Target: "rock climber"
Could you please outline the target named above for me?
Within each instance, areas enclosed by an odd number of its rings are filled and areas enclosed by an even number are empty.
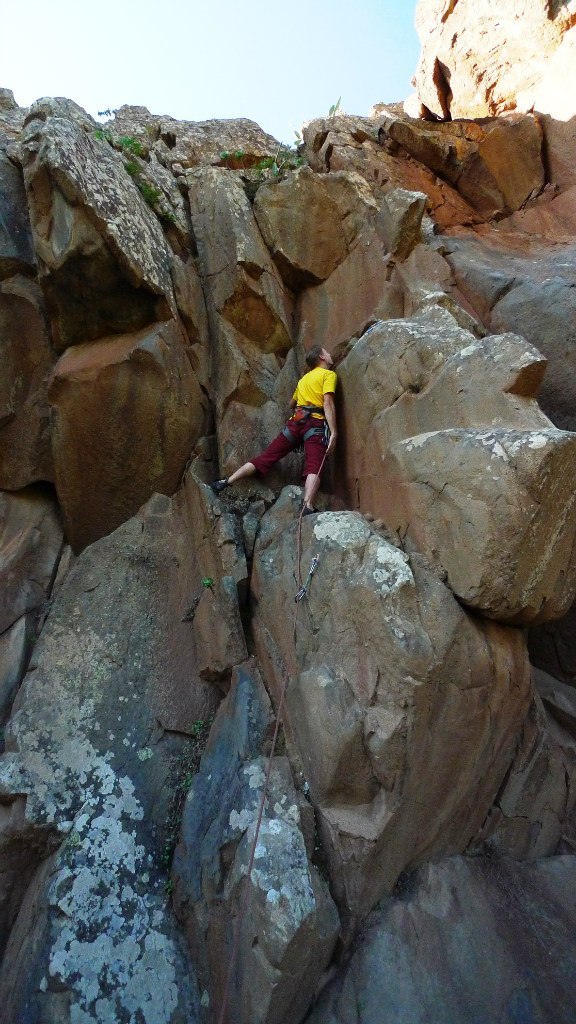
[[[216,480],[211,485],[213,491],[217,494],[238,481],[255,474],[265,476],[275,464],[293,449],[303,443],[304,449],[304,463],[303,476],[305,480],[302,515],[314,514],[314,502],[320,486],[320,472],[325,457],[335,449],[337,435],[334,396],[337,379],[336,373],[331,369],[333,362],[330,352],[316,344],[306,354],[306,365],[310,368],[299,380],[290,404],[292,414],[279,434],[262,453],[243,465],[228,477]]]

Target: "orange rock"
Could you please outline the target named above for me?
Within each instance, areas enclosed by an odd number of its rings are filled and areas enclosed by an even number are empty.
[[[53,452],[57,492],[62,507],[68,540],[76,552],[108,533],[134,514],[154,492],[174,493],[194,444],[204,430],[205,416],[201,391],[188,359],[182,330],[175,320],[129,335],[120,335],[68,349],[55,366],[49,385],[49,400],[53,408]]]

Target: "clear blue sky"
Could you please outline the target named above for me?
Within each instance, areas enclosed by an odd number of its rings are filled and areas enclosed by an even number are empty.
[[[190,120],[244,116],[251,118],[276,137],[289,143],[304,120],[325,114],[341,95],[344,112],[367,115],[373,102],[403,100],[411,91],[410,80],[418,63],[419,45],[413,25],[416,0],[250,0],[246,4],[227,0],[99,0],[91,4],[75,0],[32,0],[5,5],[0,32],[0,85],[11,88],[23,107],[42,95],[63,95],[74,99],[91,113],[128,103],[145,105],[153,112]]]

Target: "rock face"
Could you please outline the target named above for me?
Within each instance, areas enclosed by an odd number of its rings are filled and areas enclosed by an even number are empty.
[[[187,357],[185,339],[176,321],[169,321],[130,335],[119,335],[68,349],[56,364],[49,385],[49,400],[53,409],[52,439],[56,485],[71,543],[76,551],[112,530],[137,511],[151,493],[158,491],[170,494],[176,489],[191,451],[203,431],[205,420],[201,391]],[[103,463],[102,451],[110,453]]]
[[[25,671],[47,600],[50,596],[62,548],[62,528],[56,502],[52,496],[39,488],[29,488],[17,494],[0,494],[0,724],[2,728],[9,716],[14,698]]]
[[[42,295],[37,282],[16,274],[0,284],[0,358],[2,362],[2,378],[0,382],[0,426],[2,441],[0,449],[0,486],[10,490],[17,490],[39,480],[50,481],[53,477],[50,437],[49,408],[46,393],[46,379],[56,359],[51,344]]]
[[[3,936],[31,879],[33,883],[6,952],[0,988],[7,1021],[22,1020],[26,1015],[46,1021],[112,1020],[118,1010],[151,1023],[197,1020],[192,981],[166,901],[161,861],[174,786],[193,741],[195,723],[214,712],[215,693],[195,672],[194,646],[189,624],[180,620],[189,581],[198,572],[190,545],[186,515],[160,496],[137,518],[82,554],[63,584],[37,647],[9,727],[7,750],[0,762]],[[35,878],[33,874],[42,858],[54,851],[53,857]]]
[[[479,4],[466,0],[420,0],[416,14],[416,27],[422,43],[422,53],[414,81],[420,103],[436,116],[481,118],[513,109],[526,110],[533,108],[557,117],[566,117],[568,97],[573,101],[574,68],[566,64],[569,79],[559,77],[573,44],[573,5],[543,0],[503,0],[496,12],[489,2]],[[575,113],[573,104],[568,115]]]
[[[574,435],[552,427],[533,401],[544,367],[541,356],[521,338],[509,335],[478,340],[457,326],[449,312],[439,309],[419,313],[416,318],[379,324],[356,344],[340,367],[346,429],[345,473],[348,499],[382,517],[410,548],[424,553],[460,599],[498,620],[525,623],[558,616],[568,609],[574,595],[574,496],[570,481],[576,452]],[[553,519],[555,543],[551,549],[548,540]],[[560,492],[550,486],[550,474],[559,482]],[[558,474],[549,468],[553,464],[565,466]]]
[[[214,1020],[221,1012],[235,937],[230,926],[238,917],[241,900],[241,882],[248,868],[267,766],[261,755],[265,738],[271,736],[273,718],[269,701],[257,671],[248,665],[235,672],[231,691],[219,710],[203,760],[183,812],[181,842],[175,854],[173,872],[177,913],[184,921],[205,994],[202,1000]],[[242,953],[230,985],[228,1004],[230,1020],[252,1024],[299,1020],[309,1005],[319,978],[330,960],[338,929],[338,917],[326,885],[310,862],[303,830],[313,828],[312,811],[305,798],[294,790],[289,764],[285,757],[274,757],[253,869],[249,881],[249,910],[243,918],[238,940]]]
[[[307,1020],[312,1024],[408,1024],[428,1020],[475,1024],[477,1020],[549,1022],[552,1015],[557,1024],[571,1024],[576,988],[574,965],[574,937],[571,921],[576,858],[565,856],[527,866],[491,859],[454,858],[420,868],[397,895],[386,900],[367,922],[353,956],[337,981],[328,985]]]
[[[313,581],[307,614],[300,617],[296,644],[283,622],[294,591],[296,540],[293,494],[289,489],[263,521],[254,556],[253,589],[257,607],[255,630],[258,656],[278,696],[284,678],[289,678],[286,727],[309,784],[338,907],[348,922],[362,917],[395,883],[400,872],[424,857],[465,849],[499,789],[513,754],[517,724],[526,713],[530,690],[528,664],[519,632],[467,617],[448,590],[426,568],[417,556],[411,559],[384,539],[357,513],[324,513],[307,522],[302,535],[302,573],[318,553],[321,567]],[[473,808],[465,794],[475,792]]]
[[[123,165],[122,157],[96,135],[96,124],[90,133],[78,119],[62,116],[63,110],[48,103],[31,108],[22,142],[25,182],[41,282],[52,319],[54,341],[58,350],[107,335],[142,328],[145,324],[166,318],[173,306],[169,252],[160,225]]]
[[[492,79],[498,42],[484,65],[492,107],[473,120],[446,87],[450,55],[431,70],[443,121],[421,103],[378,105],[369,117],[338,115],[310,122],[292,153],[248,121],[185,123],[138,107],[122,107],[102,126],[70,99],[43,97],[25,111],[0,89],[0,486],[0,992],[5,1024],[218,1024],[226,998],[228,1022],[298,1024],[306,1019],[379,1024],[388,1011],[395,1020],[476,1021],[480,984],[470,976],[471,925],[461,917],[466,886],[486,961],[490,993],[493,1020],[528,1024],[548,1004],[555,1023],[573,1001],[573,980],[559,954],[554,1005],[548,977],[530,966],[541,950],[532,937],[515,944],[500,918],[531,929],[566,883],[508,868],[506,856],[530,862],[576,847],[576,663],[571,616],[552,627],[572,602],[576,583],[572,361],[576,215],[572,123],[505,96]],[[216,496],[209,483],[250,459],[282,428],[309,346],[319,343],[332,352],[338,364],[338,441],[314,515],[300,520],[299,476],[303,459],[294,451],[264,482],[252,477]],[[528,36],[541,17],[559,40],[554,61],[569,74],[572,2],[533,7],[520,24]],[[364,918],[381,900],[377,951],[363,967],[373,931],[354,949]],[[470,4],[435,4],[437,39]],[[450,81],[454,89],[482,50],[469,44]],[[283,725],[271,750],[271,726],[284,696]],[[423,934],[424,950],[411,947],[407,919]],[[507,0],[498,16],[511,27],[516,8]],[[484,863],[503,872],[496,894]],[[522,626],[531,624],[532,671]],[[417,868],[413,889],[393,890]],[[475,858],[430,864],[464,851]],[[516,901],[502,910],[503,887]],[[478,9],[478,33],[490,25]],[[443,979],[443,959],[457,968]]]

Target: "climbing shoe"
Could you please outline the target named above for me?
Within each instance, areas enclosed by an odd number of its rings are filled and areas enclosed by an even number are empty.
[[[317,510],[309,506],[303,504],[302,509],[302,517],[309,515],[316,514]]]
[[[219,494],[226,489],[229,485],[227,478],[222,478],[212,482],[210,485],[211,488],[215,494]]]

